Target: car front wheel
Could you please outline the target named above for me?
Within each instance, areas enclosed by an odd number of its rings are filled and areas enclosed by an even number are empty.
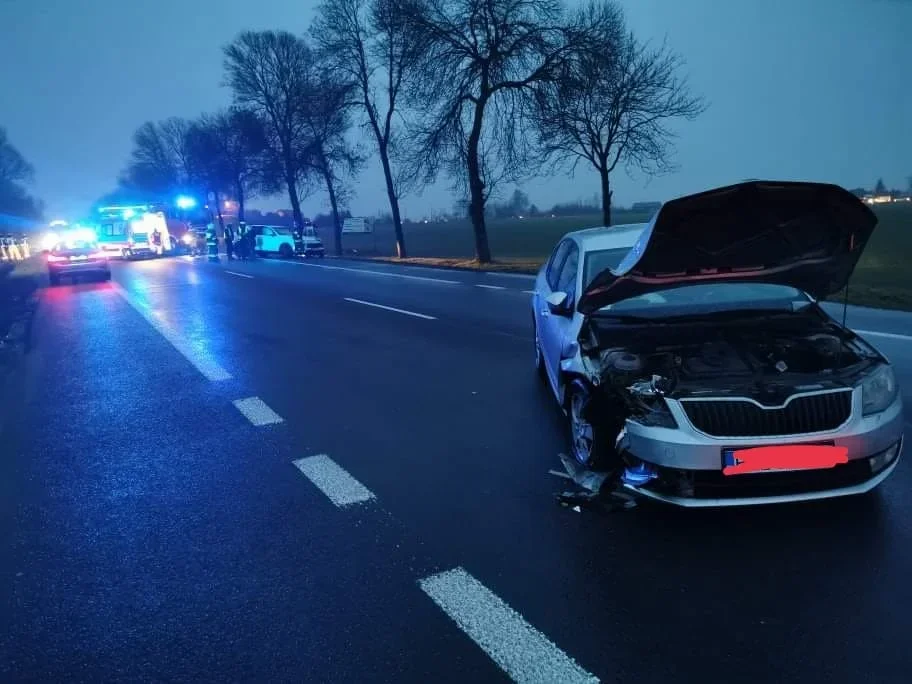
[[[293,255],[293,251],[291,247],[287,243],[283,243],[280,247],[279,253],[282,259],[290,259]]]
[[[606,426],[592,420],[590,403],[591,397],[589,389],[581,381],[571,382],[567,389],[567,407],[570,448],[573,458],[584,467],[594,470],[608,470],[615,466],[614,446],[611,442],[611,430]]]

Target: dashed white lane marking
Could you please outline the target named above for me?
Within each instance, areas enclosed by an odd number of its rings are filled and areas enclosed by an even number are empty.
[[[436,320],[436,318],[432,316],[393,307],[353,298],[346,297],[345,300],[351,302],[399,313],[411,316],[428,320]]]
[[[598,678],[584,670],[571,658],[526,621],[514,610],[462,568],[457,568],[419,580],[420,587],[444,612],[516,682],[529,683],[598,683]]]
[[[279,263],[290,263],[296,265],[307,266],[329,270],[345,271],[384,277],[391,277],[414,280],[453,285],[460,284],[459,281],[395,273],[365,269],[360,269],[325,265],[302,262],[286,262]]]
[[[236,276],[249,279],[253,279],[255,277],[254,276],[247,274],[242,273],[229,270],[225,270],[225,274],[226,273]]]
[[[293,463],[300,471],[306,477],[332,501],[337,507],[344,507],[376,499],[375,495],[328,456],[323,454],[295,460]]]
[[[284,420],[268,406],[263,400],[258,397],[250,397],[244,399],[234,400],[232,404],[255,426],[261,426],[280,423]]]
[[[879,332],[875,331],[859,330],[855,330],[856,333],[863,335],[867,335],[892,339],[907,340],[912,340],[912,336],[905,335],[893,333]]]
[[[492,290],[504,290],[508,288],[500,286],[481,284],[475,284],[475,287]]]
[[[158,318],[143,304],[131,295],[118,284],[115,284],[115,291],[132,307],[209,381],[216,382],[229,380],[233,377],[211,357],[205,347],[187,341],[174,330]]]

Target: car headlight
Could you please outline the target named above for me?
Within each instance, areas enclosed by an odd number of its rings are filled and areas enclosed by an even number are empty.
[[[861,382],[863,410],[863,415],[869,415],[883,411],[891,405],[897,396],[898,389],[892,367],[888,365],[882,365]]]
[[[643,404],[640,411],[629,417],[634,421],[642,425],[652,427],[678,428],[678,424],[665,403],[661,398],[649,405]]]

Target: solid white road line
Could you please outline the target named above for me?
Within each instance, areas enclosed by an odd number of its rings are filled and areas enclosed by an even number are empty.
[[[485,271],[484,274],[488,276],[499,277],[511,278],[518,279],[534,280],[536,276],[532,274],[522,274],[505,272],[491,271]]]
[[[255,426],[261,426],[273,424],[282,423],[283,419],[270,408],[263,400],[258,397],[250,397],[244,399],[234,400],[232,404]]]
[[[485,289],[494,290],[505,290],[506,288],[507,287],[490,285],[480,284],[475,284],[476,287]]]
[[[341,508],[375,499],[375,495],[328,456],[323,454],[295,460],[293,463],[300,471],[306,477],[319,489],[337,506]]]
[[[119,285],[115,283],[114,290],[132,307],[209,381],[216,382],[230,380],[232,376],[217,363],[208,353],[205,349],[184,339],[174,330],[162,321],[155,317],[151,311],[143,304]]]
[[[226,273],[236,276],[249,279],[253,279],[255,277],[254,276],[247,274],[242,273],[229,270],[225,270],[225,274]]]
[[[879,332],[875,331],[859,330],[853,330],[857,333],[863,335],[867,335],[892,339],[907,340],[912,340],[912,336],[905,335],[893,333]]]
[[[294,262],[286,261],[278,263],[289,263],[297,265],[314,267],[329,270],[345,271],[384,277],[390,277],[452,285],[461,283],[458,281],[403,274],[372,270],[333,266],[303,262],[298,261]]]
[[[399,313],[411,316],[428,320],[436,320],[436,318],[428,315],[410,311],[375,303],[353,298],[347,298],[346,296],[345,301],[351,302]]]
[[[419,580],[420,587],[444,612],[516,682],[529,683],[547,683],[560,682],[564,684],[599,682],[598,678],[587,672],[536,629],[530,625],[515,611],[462,568],[456,568]]]

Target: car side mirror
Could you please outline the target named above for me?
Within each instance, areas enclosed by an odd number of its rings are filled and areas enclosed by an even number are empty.
[[[568,294],[565,292],[552,292],[546,299],[547,304],[550,311],[553,314],[561,316],[569,316],[571,313],[571,309]]]

